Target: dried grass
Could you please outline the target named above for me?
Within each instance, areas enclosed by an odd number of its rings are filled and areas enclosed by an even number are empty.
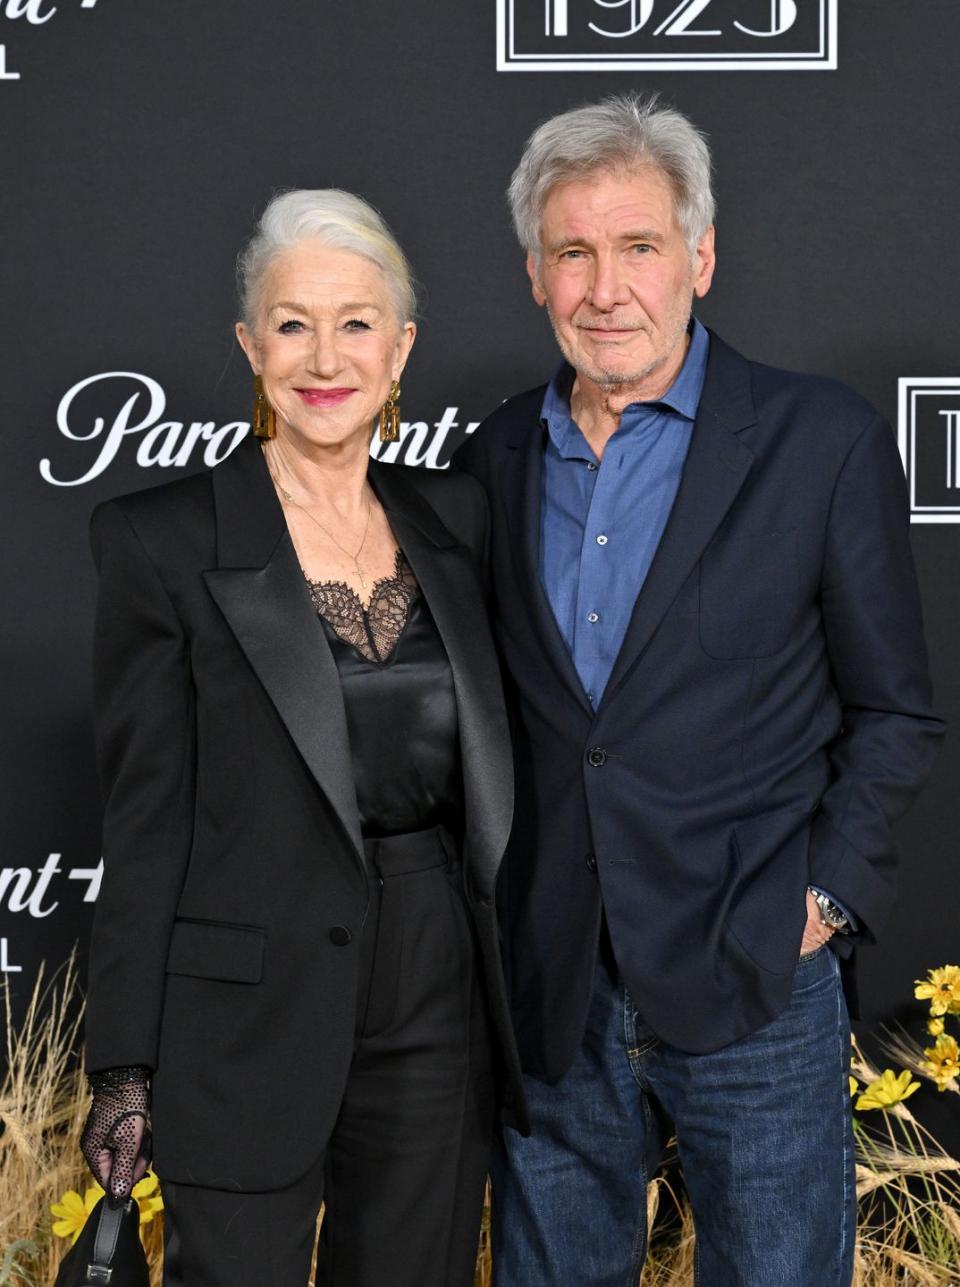
[[[3,990],[6,1025],[6,1071],[0,1091],[0,1274],[0,1287],[50,1287],[69,1242],[52,1236],[50,1207],[68,1188],[82,1192],[93,1184],[79,1151],[79,1139],[89,1102],[84,1078],[75,1056],[82,1016],[74,956],[47,983],[42,966],[19,1030],[12,1024],[9,988]],[[160,1284],[161,1230],[157,1221],[144,1227],[146,1249],[155,1272],[154,1282]]]
[[[21,1025],[15,1032],[6,996],[6,1072],[0,1092],[0,1287],[50,1287],[69,1242],[52,1236],[50,1206],[69,1188],[82,1192],[91,1184],[79,1151],[79,1136],[89,1103],[84,1078],[75,1058],[80,1020],[76,967],[72,959],[46,984],[42,970]],[[853,1287],[960,1287],[960,1162],[946,1154],[903,1102],[890,1111],[854,1118],[858,1149],[857,1184],[860,1213]],[[640,1287],[690,1287],[693,1282],[694,1224],[686,1198],[661,1174],[648,1186],[647,1215],[650,1248]],[[142,1228],[153,1287],[161,1285],[162,1216]],[[489,1205],[484,1213],[475,1287],[490,1287]],[[858,1049],[856,1071],[864,1082],[876,1077],[877,1071]]]

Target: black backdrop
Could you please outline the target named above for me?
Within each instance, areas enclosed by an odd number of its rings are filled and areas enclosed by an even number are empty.
[[[4,203],[2,254],[3,609],[4,843],[0,861],[0,969],[20,1006],[43,958],[55,966],[86,932],[97,886],[99,816],[89,723],[89,640],[95,586],[85,528],[94,502],[217,460],[246,428],[250,402],[248,369],[232,339],[234,255],[272,191],[291,186],[340,186],[360,192],[383,210],[411,257],[424,288],[420,335],[404,382],[402,459],[438,464],[498,400],[543,379],[557,359],[545,319],[531,302],[502,193],[527,133],[543,116],[616,90],[658,89],[710,133],[717,166],[719,271],[700,316],[753,358],[844,378],[876,403],[916,451],[917,523],[913,528],[940,713],[959,723],[958,638],[960,489],[945,477],[948,429],[959,424],[960,387],[954,296],[960,276],[957,50],[960,45],[960,0],[626,0],[604,7],[596,0],[404,0],[135,0],[0,0],[0,126]],[[905,860],[900,911],[881,948],[863,954],[864,1000],[886,1019],[910,1004],[912,979],[931,965],[957,959],[960,740],[948,742],[932,785],[899,831]]]

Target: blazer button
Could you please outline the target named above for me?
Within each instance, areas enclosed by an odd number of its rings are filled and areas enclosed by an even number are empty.
[[[585,855],[585,863],[587,868],[591,871],[596,871],[597,867],[597,860],[595,854],[590,852]]]
[[[346,926],[333,926],[329,932],[329,938],[334,945],[341,946],[347,946],[352,940],[352,933]]]
[[[603,748],[595,747],[589,750],[587,756],[588,764],[594,767],[599,767],[604,765],[607,759],[607,753]]]

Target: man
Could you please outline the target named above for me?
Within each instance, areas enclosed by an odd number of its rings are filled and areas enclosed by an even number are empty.
[[[751,364],[690,317],[693,300],[707,295],[715,266],[710,160],[704,140],[681,114],[630,95],[562,114],[533,133],[509,189],[535,301],[546,308],[565,361],[549,384],[505,402],[467,441],[456,462],[484,482],[491,500],[493,606],[505,670],[514,689],[518,799],[514,833],[501,885],[508,971],[533,1120],[529,1139],[507,1129],[494,1173],[495,1271],[499,1287],[602,1287],[637,1283],[645,1249],[647,1165],[661,1114],[672,1120],[696,1221],[698,1281],[704,1287],[839,1287],[850,1282],[856,1212],[848,1089],[849,1033],[838,960],[879,933],[895,897],[892,823],[930,769],[943,728],[931,713],[919,601],[910,554],[902,469],[890,429],[864,400],[838,383]]]

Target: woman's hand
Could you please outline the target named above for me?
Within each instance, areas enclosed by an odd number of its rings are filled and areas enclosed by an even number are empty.
[[[88,1076],[94,1099],[81,1136],[81,1150],[90,1169],[109,1197],[116,1202],[126,1201],[133,1187],[146,1172],[151,1158],[151,1138],[148,1123],[150,1104],[149,1070],[143,1067],[126,1067],[103,1071]]]

